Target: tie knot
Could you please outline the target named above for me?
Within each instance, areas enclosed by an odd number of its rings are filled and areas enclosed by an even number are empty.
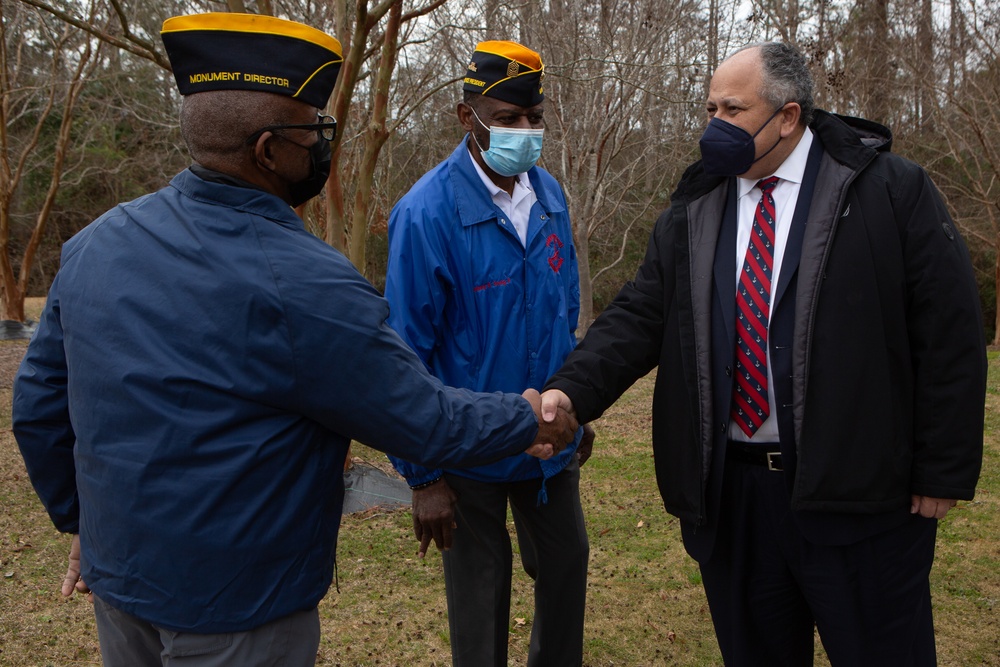
[[[780,179],[776,176],[773,176],[762,180],[757,183],[758,188],[759,187],[763,194],[766,194],[773,190],[776,185]]]

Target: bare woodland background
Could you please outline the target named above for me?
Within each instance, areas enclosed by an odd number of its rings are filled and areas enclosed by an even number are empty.
[[[0,0],[0,319],[23,320],[25,295],[43,296],[57,268],[60,244],[109,207],[159,188],[189,163],[177,130],[179,100],[158,35],[163,20],[171,15],[204,11],[249,11],[300,20],[336,35],[344,45],[345,65],[329,108],[341,123],[327,192],[301,211],[309,229],[346,253],[377,286],[383,281],[387,217],[394,202],[420,175],[449,154],[462,136],[454,113],[469,52],[482,39],[515,39],[540,51],[546,64],[547,128],[542,164],[562,182],[570,205],[581,268],[583,327],[635,271],[649,230],[685,166],[696,158],[707,83],[717,63],[735,48],[753,41],[776,39],[794,43],[807,54],[816,79],[818,106],[837,113],[862,116],[887,124],[895,134],[894,149],[929,169],[970,245],[980,284],[988,338],[997,343],[997,280],[1000,275],[1000,0],[255,0],[153,2],[149,0]]]

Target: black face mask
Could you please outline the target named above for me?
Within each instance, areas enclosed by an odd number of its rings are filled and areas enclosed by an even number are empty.
[[[705,174],[720,176],[737,176],[747,172],[753,164],[769,154],[780,143],[781,137],[767,152],[756,158],[755,138],[784,107],[777,109],[753,135],[739,127],[715,117],[710,120],[699,142]]]
[[[290,203],[292,207],[297,207],[313,198],[321,192],[327,181],[330,174],[332,158],[332,152],[328,141],[320,138],[315,143],[308,147],[297,145],[309,151],[311,166],[311,174],[301,181],[290,184],[289,189]]]

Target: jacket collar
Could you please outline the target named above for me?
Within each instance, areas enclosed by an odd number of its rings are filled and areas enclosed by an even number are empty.
[[[832,114],[821,110],[816,110],[814,119],[810,126],[819,137],[826,152],[838,162],[852,169],[857,169],[865,165],[879,152],[890,152],[892,144],[892,134],[887,127],[865,119]]]
[[[498,210],[492,200],[490,193],[484,186],[474,166],[467,147],[468,135],[466,135],[447,160],[449,173],[461,223],[464,227],[498,219]],[[562,213],[565,209],[562,199],[542,180],[540,168],[536,166],[527,171],[530,184],[542,208],[547,214]]]
[[[276,195],[254,188],[207,180],[197,175],[190,169],[185,169],[171,180],[170,185],[192,199],[203,202],[224,206],[247,213],[264,217],[286,226],[304,230],[304,223],[289,205]]]

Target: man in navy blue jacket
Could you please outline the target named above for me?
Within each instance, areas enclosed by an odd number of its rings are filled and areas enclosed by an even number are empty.
[[[712,79],[707,104],[709,123],[701,140],[702,160],[688,168],[652,233],[643,264],[548,384],[542,405],[575,408],[581,421],[595,419],[637,379],[658,366],[653,406],[653,442],[658,483],[666,509],[680,518],[686,549],[699,563],[720,647],[727,665],[812,665],[814,625],[834,666],[934,665],[935,653],[928,574],[932,563],[937,522],[959,499],[972,499],[981,466],[986,363],[979,299],[968,252],[932,183],[920,167],[891,153],[888,129],[867,121],[841,118],[813,108],[811,75],[802,55],[789,45],[768,43],[742,49],[719,66]]]
[[[292,208],[319,193],[329,172],[334,119],[317,115],[331,93],[341,61],[338,41],[307,26],[262,15],[206,14],[168,19],[162,33],[184,101],[180,126],[195,163],[162,190],[112,209],[67,243],[39,325],[14,383],[13,427],[32,481],[58,530],[76,534],[64,593],[92,590],[104,665],[157,665],[180,656],[190,665],[314,665],[319,638],[318,604],[331,583],[343,493],[343,463],[350,438],[429,465],[478,465],[527,450],[547,457],[575,436],[576,423],[538,429],[538,394],[485,394],[446,387],[425,371],[422,363],[385,322],[389,306],[342,255],[307,232]]]

